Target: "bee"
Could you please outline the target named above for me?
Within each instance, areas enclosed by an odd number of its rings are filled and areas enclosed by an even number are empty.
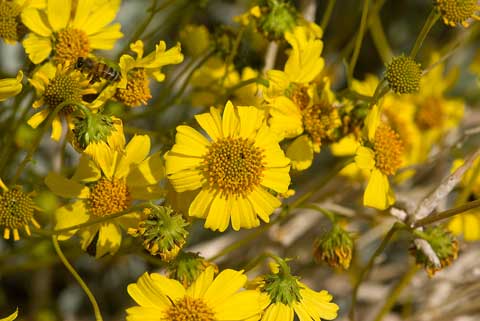
[[[90,79],[89,83],[93,84],[96,82],[100,82],[102,79],[113,82],[116,82],[120,80],[121,76],[120,72],[116,69],[102,62],[98,62],[90,58],[86,57],[79,57],[73,67],[83,73],[88,73],[87,77]]]

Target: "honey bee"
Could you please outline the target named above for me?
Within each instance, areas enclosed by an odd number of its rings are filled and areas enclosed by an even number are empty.
[[[116,82],[120,80],[121,76],[120,72],[114,68],[102,62],[98,62],[90,58],[86,57],[79,57],[73,67],[83,73],[88,73],[87,77],[90,79],[89,83],[92,84],[96,82],[100,82],[102,79],[113,82]]]

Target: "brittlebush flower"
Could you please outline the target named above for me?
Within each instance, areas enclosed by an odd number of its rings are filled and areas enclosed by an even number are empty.
[[[289,161],[285,156],[276,139],[265,123],[263,112],[254,107],[241,107],[235,108],[231,102],[227,102],[222,116],[219,110],[212,107],[210,112],[195,116],[197,121],[210,138],[206,138],[190,126],[177,126],[176,143],[165,156],[167,177],[177,192],[182,192],[201,189],[189,207],[189,215],[206,219],[205,227],[214,230],[225,231],[231,221],[234,230],[257,227],[260,223],[258,216],[267,223],[274,209],[281,205],[280,201],[273,193],[286,193],[290,184]]]
[[[84,95],[97,92],[93,88],[89,87],[89,82],[79,71],[73,70],[63,65],[59,64],[55,67],[52,63],[47,63],[38,70],[29,81],[35,89],[38,98],[32,105],[35,110],[41,107],[45,107],[31,117],[27,122],[32,128],[36,128],[56,109],[58,105],[67,102],[74,104],[79,104],[88,105],[83,99]],[[63,107],[55,116],[52,123],[52,131],[51,138],[56,141],[60,140],[63,129],[62,120],[64,118],[69,122],[71,121],[70,116],[74,109],[74,105],[69,105]]]
[[[117,89],[115,97],[120,101],[130,107],[136,107],[142,105],[147,105],[149,99],[152,97],[149,86],[149,79],[153,78],[158,82],[164,81],[166,75],[160,70],[164,66],[174,64],[178,64],[182,62],[184,57],[181,51],[181,46],[179,42],[173,47],[167,50],[165,41],[161,41],[156,45],[156,49],[144,57],[144,46],[142,41],[139,40],[130,45],[130,49],[137,54],[136,59],[129,55],[123,55],[120,59],[119,64],[122,76]]]
[[[229,269],[224,270],[214,277],[214,267],[211,266],[201,273],[193,284],[186,288],[180,282],[156,273],[142,275],[137,282],[128,286],[128,292],[138,305],[127,309],[127,321],[154,320],[191,320],[214,321],[254,321],[259,320],[262,311],[268,303],[268,297],[255,290],[240,291],[247,281],[247,277],[242,272]]]
[[[22,22],[21,19],[21,15],[23,11],[29,8],[35,8],[39,9],[45,7],[45,0],[0,0],[0,38],[3,39],[5,43],[14,45],[23,38],[28,30]]]
[[[478,16],[477,12],[480,11],[480,6],[477,0],[434,0],[434,4],[436,9],[441,16],[444,23],[449,26],[454,27],[461,24],[466,28],[470,26],[469,20],[473,19],[480,20],[480,16]]]
[[[15,96],[20,93],[22,89],[22,85],[23,73],[24,72],[20,71],[17,74],[16,78],[10,78],[0,79],[0,101],[3,101],[13,96]]]
[[[136,227],[142,214],[131,208],[135,200],[153,200],[161,197],[164,193],[157,183],[164,177],[163,164],[159,153],[148,156],[150,149],[150,140],[148,136],[138,135],[133,137],[122,151],[115,150],[106,145],[98,149],[98,155],[96,161],[83,154],[81,158],[77,170],[71,179],[65,178],[56,173],[49,173],[45,180],[46,185],[56,194],[64,198],[77,200],[58,209],[55,213],[56,222],[55,229],[67,228],[120,212],[131,211],[131,213],[97,224],[93,224],[84,228],[72,230],[59,235],[59,240],[67,240],[78,232],[83,250],[92,250],[97,258],[109,253],[114,254],[120,246],[122,238],[120,227],[126,229]]]
[[[124,35],[120,32],[120,23],[111,24],[116,15],[120,5],[121,0],[103,0],[94,2],[83,0],[78,0],[75,8],[72,0],[46,0],[46,8],[42,10],[31,8],[22,11],[22,21],[31,31],[23,41],[23,46],[31,61],[35,64],[39,64],[49,57],[53,50],[53,58],[57,63],[74,62],[79,57],[85,57],[93,50],[109,50],[113,48],[117,40]]]

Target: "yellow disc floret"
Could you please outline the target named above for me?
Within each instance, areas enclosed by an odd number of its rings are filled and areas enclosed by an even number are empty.
[[[90,46],[89,42],[88,35],[82,30],[71,28],[67,28],[58,32],[56,36],[55,51],[55,59],[57,63],[74,62],[76,61],[78,57],[86,57],[90,51]]]
[[[126,88],[118,88],[116,92],[115,98],[130,107],[137,107],[141,105],[147,105],[149,99],[152,98],[149,86],[149,80],[146,73],[145,69],[140,69],[132,72],[128,75],[128,79]]]
[[[158,320],[181,321],[188,321],[192,320],[199,321],[215,321],[215,316],[214,312],[201,298],[193,298],[186,296],[174,302],[165,313],[164,318]]]
[[[386,78],[390,87],[395,93],[402,94],[413,93],[418,91],[420,87],[420,82],[422,75],[422,70],[420,64],[416,63],[413,59],[407,56],[402,55],[394,58],[387,66],[386,71]]]
[[[80,82],[68,74],[58,74],[52,79],[50,81],[46,86],[44,94],[44,100],[47,105],[53,110],[58,105],[65,102],[79,103],[82,99],[82,88]],[[67,113],[70,111],[64,107],[62,110],[63,113]]]
[[[469,25],[468,19],[473,19],[480,20],[480,17],[475,13],[480,10],[480,7],[477,0],[435,0],[435,5],[437,10],[440,14],[445,24],[454,27],[460,24],[466,27],[470,26]]]
[[[427,130],[435,128],[442,128],[445,121],[445,116],[442,102],[439,98],[431,97],[420,104],[419,103],[418,109],[415,115],[415,121],[418,126],[421,130]]]
[[[0,38],[2,38],[8,42],[14,42],[19,40],[23,34],[21,29],[24,27],[19,18],[22,9],[19,5],[12,1],[0,1]]]
[[[335,137],[335,130],[342,124],[338,113],[338,109],[328,104],[316,104],[302,109],[302,119],[305,130],[310,136],[313,142],[314,143],[320,145],[321,143],[334,141]]]
[[[3,191],[0,195],[0,227],[4,227],[4,238],[9,240],[11,229],[13,232],[15,241],[19,239],[18,228],[24,227],[27,233],[30,234],[29,223],[32,222],[36,227],[40,227],[33,217],[35,205],[30,195],[22,191],[20,187],[16,187]]]
[[[401,165],[404,146],[398,134],[385,124],[380,124],[376,130],[375,135],[374,147],[375,155],[375,167],[377,168],[386,175],[393,175]]]
[[[204,157],[203,166],[204,172],[208,180],[210,187],[220,190],[224,195],[243,195],[253,190],[253,188],[259,185],[261,181],[264,168],[263,157],[264,159],[263,151],[254,145],[254,141],[248,138],[237,138],[227,137],[219,140],[211,144],[207,153]]]
[[[91,190],[90,196],[88,200],[89,209],[92,214],[101,217],[123,211],[130,207],[132,200],[125,181],[115,179],[111,181],[102,177]]]

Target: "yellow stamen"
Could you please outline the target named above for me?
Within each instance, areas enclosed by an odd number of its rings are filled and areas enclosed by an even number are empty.
[[[115,179],[112,181],[102,178],[95,185],[91,190],[91,193],[88,202],[90,213],[96,216],[101,217],[123,211],[130,207],[132,200],[126,184],[123,180],[119,180]]]
[[[13,231],[14,240],[19,240],[18,228],[24,227],[29,235],[28,224],[33,220],[34,208],[34,203],[30,196],[22,191],[20,187],[15,187],[3,192],[0,196],[0,227],[4,227],[4,239],[10,239],[10,230]]]
[[[376,130],[374,139],[375,162],[375,166],[386,175],[393,175],[401,165],[404,146],[398,134],[385,124],[380,124]]]
[[[211,188],[220,190],[224,195],[245,195],[251,191],[260,184],[261,179],[264,168],[263,157],[264,159],[263,151],[254,145],[254,141],[248,138],[237,138],[227,137],[219,140],[211,144],[207,153],[204,157],[203,164],[203,169]]]
[[[316,104],[307,107],[302,110],[303,123],[305,130],[310,136],[313,142],[319,145],[322,143],[335,141],[335,130],[342,124],[338,113],[338,109],[326,104]]]
[[[198,321],[215,321],[215,316],[214,311],[201,299],[197,299],[186,296],[173,303],[165,313],[165,316],[160,320],[177,321],[189,321],[193,320]]]
[[[78,57],[86,57],[90,51],[90,46],[89,42],[88,35],[82,30],[71,28],[66,28],[56,33],[55,55],[55,59],[57,63],[75,62]]]
[[[152,98],[149,86],[149,80],[146,73],[145,69],[142,69],[131,72],[128,76],[127,85],[125,89],[121,88],[117,89],[115,97],[126,105],[130,107],[137,107],[141,105],[147,105],[149,99]]]
[[[480,19],[475,13],[480,10],[477,0],[436,0],[435,5],[439,13],[440,13],[445,24],[454,27],[461,24],[465,27],[469,26],[468,19],[474,19],[478,20]]]

